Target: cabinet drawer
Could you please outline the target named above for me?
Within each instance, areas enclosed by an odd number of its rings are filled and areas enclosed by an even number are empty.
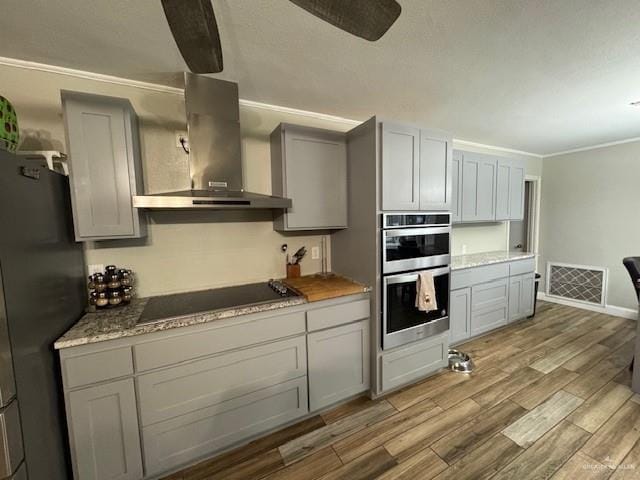
[[[504,278],[496,281],[486,283],[472,287],[472,311],[489,308],[495,306],[507,305],[508,301],[509,283],[508,278]]]
[[[133,374],[133,366],[131,348],[129,347],[114,348],[96,352],[94,351],[83,353],[83,347],[79,347],[78,351],[70,350],[68,354],[66,350],[63,350],[62,363],[62,371],[65,389],[68,389],[76,387],[100,382],[106,380],[113,379]]]
[[[508,306],[506,302],[502,304],[496,305],[486,309],[477,310],[472,312],[471,325],[471,336],[484,333],[507,324],[508,314]]]
[[[381,370],[382,390],[386,391],[423,377],[444,367],[448,364],[448,332],[421,343],[386,354],[381,357]]]
[[[142,375],[138,379],[138,387],[141,421],[144,426],[218,404],[243,395],[305,375],[307,367],[305,335],[295,338],[224,354],[171,368]]]
[[[366,299],[333,306],[315,309],[307,312],[307,328],[310,332],[341,325],[364,319],[370,317],[370,300]]]
[[[511,276],[524,274],[536,271],[535,270],[535,258],[529,258],[527,259],[510,262],[510,274]]]
[[[305,333],[305,315],[303,311],[299,312],[249,320],[241,323],[219,326],[207,330],[177,335],[167,338],[137,345],[134,348],[137,371],[144,371],[195,359],[259,343]]]
[[[151,476],[157,475],[194,460],[212,454],[244,439],[301,417],[308,412],[307,401],[307,377],[305,376],[237,398],[226,401],[214,406],[143,428],[143,445],[146,462],[146,475]]]
[[[474,267],[462,270],[454,270],[451,274],[451,289],[454,290],[463,288],[491,281],[497,279],[507,277],[509,276],[509,263],[500,263],[496,264],[478,267]]]

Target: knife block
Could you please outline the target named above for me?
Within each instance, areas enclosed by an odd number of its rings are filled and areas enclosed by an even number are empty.
[[[292,278],[299,278],[301,275],[301,271],[300,264],[287,264],[286,267],[286,277],[291,279]]]

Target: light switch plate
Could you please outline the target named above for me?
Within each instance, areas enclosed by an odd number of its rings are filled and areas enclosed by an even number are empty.
[[[311,248],[311,258],[315,260],[316,260],[320,258],[320,251],[319,247],[316,246]]]

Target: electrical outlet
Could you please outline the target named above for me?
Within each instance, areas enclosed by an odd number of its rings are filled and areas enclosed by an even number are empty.
[[[316,260],[320,258],[320,251],[319,247],[316,246],[311,248],[311,258],[315,260]]]
[[[88,275],[92,275],[96,273],[103,273],[105,269],[103,264],[89,264],[88,267]]]
[[[188,150],[188,139],[187,132],[181,132],[177,131],[175,135],[176,135],[176,147],[182,149],[184,145]]]

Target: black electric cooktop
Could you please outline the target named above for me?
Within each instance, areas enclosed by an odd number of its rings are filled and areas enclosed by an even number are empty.
[[[170,318],[212,311],[229,309],[276,302],[286,298],[299,296],[296,292],[286,287],[282,283],[275,281],[266,282],[193,292],[154,297],[150,298],[138,320],[138,324],[152,323]]]

